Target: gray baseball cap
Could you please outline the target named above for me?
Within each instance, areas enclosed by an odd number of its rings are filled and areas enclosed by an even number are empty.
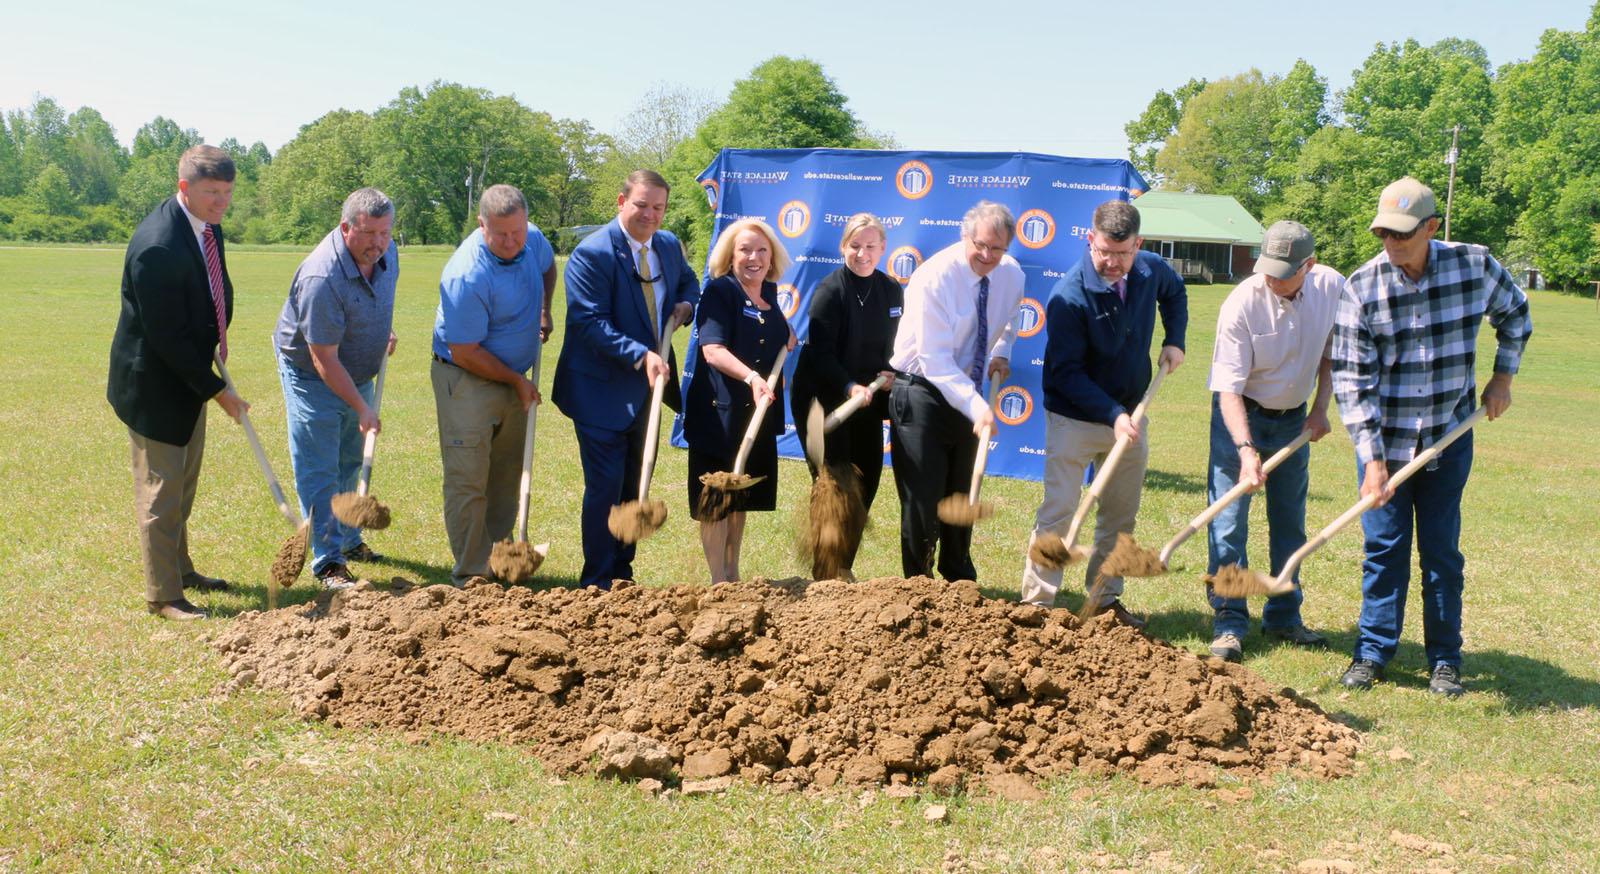
[[[1424,221],[1436,214],[1436,202],[1432,190],[1417,179],[1407,176],[1390,184],[1381,192],[1376,216],[1368,230],[1374,230],[1381,228],[1401,233],[1407,233],[1414,230]]]
[[[1300,223],[1288,220],[1280,220],[1266,230],[1258,259],[1254,265],[1253,272],[1282,280],[1293,276],[1314,253],[1314,242],[1311,232]]]

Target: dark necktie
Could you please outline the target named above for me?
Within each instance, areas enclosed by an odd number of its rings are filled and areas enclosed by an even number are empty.
[[[1126,301],[1126,278],[1117,280],[1114,284],[1113,287],[1119,296],[1119,300],[1125,303]]]
[[[221,360],[226,361],[227,355],[226,327],[224,285],[222,274],[220,254],[213,228],[207,223],[203,233],[205,259],[210,289],[215,311],[219,337],[218,355]]]
[[[981,390],[986,353],[988,349],[988,316],[987,311],[989,291],[989,277],[980,277],[977,304],[977,329],[969,375],[975,386]]]

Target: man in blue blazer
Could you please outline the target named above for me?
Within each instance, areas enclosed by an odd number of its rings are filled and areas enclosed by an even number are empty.
[[[608,589],[614,579],[631,579],[635,546],[617,541],[606,527],[610,508],[638,491],[651,389],[656,379],[672,379],[665,396],[671,409],[680,409],[675,362],[662,359],[656,350],[662,330],[672,316],[681,324],[689,323],[699,294],[697,280],[673,234],[659,230],[670,188],[664,178],[654,171],[636,170],[628,176],[618,197],[618,218],[582,241],[571,254],[564,275],[567,304],[566,329],[554,379],[553,401],[574,422],[585,480],[581,517],[584,561],[579,584]]]

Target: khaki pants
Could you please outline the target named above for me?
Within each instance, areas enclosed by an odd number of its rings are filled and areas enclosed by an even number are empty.
[[[527,416],[511,386],[478,377],[456,366],[433,360],[430,373],[436,404],[443,470],[444,523],[455,562],[451,579],[458,584],[473,576],[488,576],[492,544],[511,537],[517,510]]]
[[[154,603],[183,599],[182,580],[195,570],[188,551],[187,524],[194,502],[204,449],[206,429],[206,410],[202,408],[189,442],[181,446],[150,439],[129,429],[134,495],[134,506],[144,570],[146,601]]]
[[[1064,536],[1080,501],[1084,471],[1091,460],[1099,465],[1116,441],[1112,427],[1047,413],[1047,449],[1043,499],[1037,511],[1033,537]],[[1127,448],[1095,507],[1096,516],[1093,550],[1085,572],[1085,588],[1092,588],[1102,562],[1114,547],[1118,532],[1133,534],[1148,457],[1148,419],[1137,442]],[[1063,569],[1045,570],[1026,560],[1021,583],[1021,598],[1025,603],[1051,605],[1062,583]],[[1103,582],[1097,607],[1103,606],[1120,597],[1123,589],[1122,577],[1107,577]]]

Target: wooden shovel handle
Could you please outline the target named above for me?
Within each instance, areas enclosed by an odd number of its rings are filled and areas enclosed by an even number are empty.
[[[1240,482],[1220,497],[1192,520],[1161,550],[1160,561],[1165,565],[1175,550],[1190,537],[1204,527],[1224,509],[1250,490],[1248,484]],[[1273,454],[1262,466],[1263,475],[1269,474],[1291,455],[1310,440],[1310,432],[1303,430],[1296,439]]]
[[[1370,494],[1359,501],[1324,528],[1292,555],[1275,580],[1277,589],[1284,591],[1295,571],[1307,556],[1325,544],[1352,521],[1374,506],[1378,498],[1378,494]],[[1487,412],[1486,408],[1480,406],[1474,413],[1453,428],[1442,438],[1428,449],[1418,454],[1388,480],[1390,487],[1397,487],[1439,455],[1443,450],[1483,419]]]
[[[830,433],[849,417],[868,403],[870,398],[870,394],[866,396],[852,396],[837,407],[826,418],[823,424],[823,433]],[[880,390],[888,380],[887,376],[880,375],[867,386],[870,392],[874,394]]]
[[[987,402],[991,415],[991,423],[980,436],[969,492],[969,505],[975,506],[978,502],[982,479],[986,468],[986,461],[989,450],[989,445],[995,430],[992,417],[999,386],[997,381],[992,379],[987,397]]]
[[[771,402],[764,400],[757,402],[750,421],[739,447],[732,474],[742,474],[764,415]],[[782,373],[782,368],[788,351],[786,347],[780,349],[770,374],[765,380],[769,389],[775,390],[776,384]]]
[[[1098,471],[1086,494],[1080,501],[1064,540],[1069,545],[1075,544],[1077,536],[1089,510],[1099,498],[1109,481],[1110,474],[1115,470],[1126,451],[1130,441],[1124,437],[1118,437]],[[1165,367],[1159,364],[1145,393],[1130,415],[1131,421],[1137,426],[1143,419],[1151,401],[1167,372]]]
[[[669,375],[662,375],[652,388],[651,406],[648,418],[638,497],[639,502],[643,502],[647,497],[656,457],[660,422],[660,412]],[[672,334],[679,325],[677,317],[673,314],[662,331],[657,353],[664,361],[667,356]]]
[[[358,480],[357,494],[361,496],[367,495],[374,458],[377,431],[370,431],[365,435],[362,464]],[[381,408],[382,391],[389,357],[385,349],[386,353],[381,361],[374,388],[373,410],[375,416]]]
[[[528,542],[527,532],[531,484],[531,469],[535,439],[536,412],[539,405],[535,402],[528,407],[524,442],[522,470],[519,485],[518,512],[514,528],[519,534],[521,542]],[[543,346],[542,342],[533,364],[531,378],[537,388]]]
[[[257,435],[246,412],[241,412],[239,421],[244,430],[247,442],[252,450],[258,465],[267,483],[270,492],[280,512],[293,528],[298,529],[302,522],[298,507],[289,503],[279,482],[274,474]],[[214,361],[229,390],[237,394],[235,385],[219,354],[214,354]]]

